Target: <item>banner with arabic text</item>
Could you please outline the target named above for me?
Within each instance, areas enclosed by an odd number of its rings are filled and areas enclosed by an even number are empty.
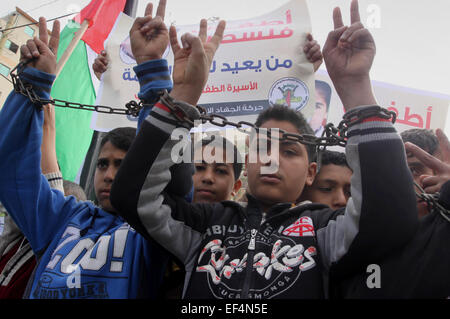
[[[406,130],[415,128],[424,129],[430,129],[434,130],[438,128],[444,129],[445,127],[448,109],[450,105],[450,96],[437,93],[412,89],[377,81],[372,81],[373,90],[376,98],[379,105],[395,112],[397,116],[395,126],[398,132],[402,132]],[[344,113],[344,108],[332,84],[331,80],[326,72],[322,70],[318,70],[316,74],[316,110],[313,115],[310,122],[311,127],[315,130],[317,136],[323,132],[323,124],[331,122],[337,125],[341,121]],[[325,105],[325,108],[320,106]]]
[[[284,104],[299,110],[308,118],[312,115],[315,105],[313,66],[308,61],[302,49],[306,40],[307,34],[311,32],[309,13],[305,0],[292,0],[276,10],[263,16],[244,20],[228,21],[223,40],[212,62],[208,81],[199,102],[208,112],[223,115],[235,121],[254,121],[261,111],[274,104]],[[136,63],[131,52],[129,34],[133,19],[123,14],[118,18],[105,46],[111,60],[108,69],[103,75],[96,103],[114,107],[122,107],[132,99],[138,100],[137,95],[139,88],[137,78],[133,70]],[[119,126],[136,126],[136,119],[131,116],[127,117],[107,114],[95,113],[91,126],[94,130],[107,131]],[[198,34],[199,25],[177,26],[178,37],[187,32]],[[173,54],[171,48],[167,48],[164,57],[169,61],[169,70],[173,69]],[[208,22],[208,36],[213,36],[217,23]]]

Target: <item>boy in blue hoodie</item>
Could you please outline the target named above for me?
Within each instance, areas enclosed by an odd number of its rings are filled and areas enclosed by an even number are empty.
[[[29,241],[38,261],[33,280],[25,297],[34,298],[135,298],[155,297],[166,266],[167,254],[141,236],[119,216],[109,202],[109,191],[117,169],[131,142],[130,137],[134,137],[134,131],[130,134],[121,129],[111,132],[103,142],[96,171],[96,192],[101,208],[89,202],[79,202],[72,196],[66,197],[62,192],[51,189],[39,166],[43,113],[25,96],[12,91],[0,114],[1,135],[0,140],[0,200]],[[59,22],[55,21],[52,32],[49,38],[45,18],[39,18],[39,37],[29,41],[21,49],[22,61],[34,58],[18,71],[20,80],[31,85],[38,96],[48,100],[51,86],[55,78],[56,60],[59,37]],[[143,85],[151,92],[156,92],[155,88],[171,82],[166,62],[161,60],[157,49],[148,47],[143,50],[153,56],[154,64],[146,67]],[[152,6],[148,5],[145,17],[136,19],[132,29],[133,37],[146,37],[154,30],[145,25],[150,21],[162,19],[151,17]],[[165,1],[160,2],[157,15],[164,11]],[[190,189],[190,185],[184,188],[178,184],[187,193]],[[137,73],[145,66],[137,66]],[[159,36],[167,38],[167,33]]]

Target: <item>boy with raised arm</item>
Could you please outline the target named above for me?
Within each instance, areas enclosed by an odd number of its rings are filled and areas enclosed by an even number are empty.
[[[214,204],[192,204],[163,190],[171,180],[170,167],[183,156],[171,149],[179,142],[170,136],[178,126],[189,126],[186,121],[180,122],[172,112],[180,115],[180,109],[193,121],[200,116],[193,106],[197,103],[207,78],[213,52],[220,40],[217,34],[207,43],[189,36],[182,39],[184,46],[180,48],[173,27],[170,32],[171,42],[175,54],[174,85],[171,97],[166,94],[155,106],[144,122],[114,181],[111,196],[112,203],[137,231],[153,239],[177,257],[187,269],[183,298],[326,298],[324,276],[339,277],[378,261],[393,249],[404,245],[414,233],[417,223],[414,194],[401,140],[392,125],[379,110],[371,89],[369,72],[375,53],[375,46],[371,35],[360,23],[357,1],[352,1],[352,25],[344,28],[339,9],[334,12],[335,30],[331,31],[323,51],[328,70],[347,112],[360,111],[355,117],[362,122],[350,123],[346,151],[349,164],[353,170],[351,198],[347,204],[345,214],[337,217],[333,210],[319,204],[294,205],[305,185],[311,185],[316,170],[305,145],[289,140],[280,140],[278,156],[265,163],[260,159],[247,163],[250,194],[246,208],[230,200]],[[257,121],[257,127],[270,129],[276,134],[276,128],[295,134],[303,133],[300,128],[306,121],[286,107],[272,107],[261,114]],[[279,169],[274,173],[265,173],[264,167],[274,164]]]
[[[51,189],[39,166],[43,116],[42,111],[31,102],[27,96],[12,91],[0,113],[0,155],[2,159],[0,166],[0,200],[30,243],[38,262],[27,298],[111,298],[115,299],[155,297],[163,276],[168,255],[150,243],[121,218],[110,202],[109,195],[111,184],[135,133],[134,129],[128,130],[120,128],[110,132],[103,140],[95,175],[95,188],[100,208],[89,202],[78,202],[73,196],[65,197],[62,192]],[[28,41],[26,45],[21,47],[22,61],[34,58],[19,71],[20,80],[31,85],[34,92],[43,99],[48,99],[55,72],[59,35],[59,22],[55,21],[52,33],[48,38],[46,20],[39,18],[39,37]],[[136,19],[133,25],[131,38],[156,38],[165,42],[164,50],[168,43],[168,32],[159,24],[166,1],[160,1],[156,17],[152,17],[152,5],[147,5],[145,17]],[[156,70],[146,68],[145,86],[149,92],[154,92],[151,79]],[[158,50],[147,48],[153,59],[159,59]],[[158,77],[163,73],[169,77],[168,68],[160,67]],[[177,189],[184,188],[177,184]]]

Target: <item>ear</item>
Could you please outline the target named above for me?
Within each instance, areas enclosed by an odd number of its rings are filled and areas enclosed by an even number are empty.
[[[311,162],[309,165],[307,175],[305,184],[306,186],[310,186],[313,184],[315,177],[317,173],[317,163],[315,162]]]
[[[242,182],[239,178],[234,184],[232,192],[233,196],[238,192],[242,185]]]

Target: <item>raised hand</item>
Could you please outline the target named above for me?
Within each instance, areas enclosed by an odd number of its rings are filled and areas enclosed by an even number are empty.
[[[58,20],[54,21],[50,38],[48,37],[47,28],[47,23],[45,17],[39,17],[39,37],[35,37],[27,41],[28,42],[20,47],[21,56],[20,61],[23,62],[33,58],[33,59],[28,65],[46,73],[55,74],[57,53],[59,42],[60,28],[60,24]]]
[[[351,23],[350,27],[344,26],[340,9],[336,7],[333,12],[334,30],[329,33],[328,37],[323,49],[324,58],[327,70],[344,105],[347,110],[359,105],[376,104],[371,88],[369,73],[373,62],[376,51],[375,41],[369,31],[365,28],[361,22],[359,11],[358,0],[352,0],[351,5]]]
[[[203,89],[206,84],[214,55],[222,40],[226,24],[225,21],[220,21],[213,36],[207,40],[207,20],[202,19],[200,25],[199,36],[197,37],[189,33],[184,34],[181,38],[182,48],[177,40],[177,34],[175,26],[171,26],[169,31],[170,37],[170,41],[174,56],[173,82],[174,86],[171,94],[174,98],[182,100],[196,106]]]
[[[107,53],[105,50],[102,50],[98,56],[96,58],[92,66],[94,72],[97,78],[100,80],[101,76],[107,69],[107,67],[109,63]]]
[[[165,8],[166,6],[166,0],[160,0],[155,17],[152,18],[153,4],[149,3],[146,8],[144,17],[136,18],[130,30],[130,39],[132,52],[138,64],[151,60],[162,58],[163,54],[169,43],[169,37],[167,28],[164,23]]]
[[[312,35],[308,33],[306,40],[306,42],[303,48],[303,50],[309,62],[313,64],[314,70],[315,73],[319,68],[323,61],[323,58],[320,46],[316,40],[314,40]]]
[[[428,175],[421,175],[420,178],[421,186],[426,193],[432,194],[440,191],[442,185],[450,179],[450,143],[442,130],[438,129],[436,132],[439,142],[440,153],[439,155],[440,159],[431,155],[417,146],[409,142],[405,143],[405,150],[412,153],[416,158],[426,166],[433,170],[434,176]]]

